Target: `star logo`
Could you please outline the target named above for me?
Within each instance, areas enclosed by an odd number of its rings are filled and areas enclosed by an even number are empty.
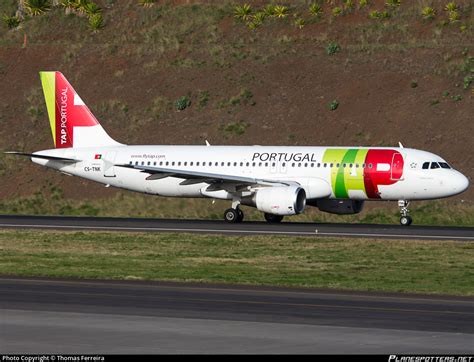
[[[410,164],[410,167],[413,169],[417,167],[417,163],[414,162]]]

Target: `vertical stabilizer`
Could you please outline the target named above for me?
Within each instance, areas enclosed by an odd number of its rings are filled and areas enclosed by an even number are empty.
[[[108,146],[116,146],[120,144],[113,140],[105,131],[74,89],[61,72],[40,72],[40,76],[48,112],[49,119],[54,142],[56,148]]]

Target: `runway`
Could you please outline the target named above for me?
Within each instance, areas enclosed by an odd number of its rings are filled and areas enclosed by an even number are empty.
[[[415,226],[405,227],[398,225],[355,224],[302,223],[284,222],[280,224],[269,224],[265,222],[246,222],[239,224],[230,224],[223,221],[199,220],[186,220],[135,218],[78,217],[0,215],[0,228],[31,229],[76,230],[93,230],[139,232],[175,232],[198,233],[210,233],[234,235],[278,235],[342,237],[412,239],[449,240],[454,240],[470,242],[474,241],[474,227],[453,227]]]
[[[150,282],[32,279],[1,277],[0,282],[0,314],[1,318],[0,343],[2,353],[32,353],[37,354],[66,353],[290,353],[472,354],[474,350],[474,298],[346,292],[304,289],[269,288]]]

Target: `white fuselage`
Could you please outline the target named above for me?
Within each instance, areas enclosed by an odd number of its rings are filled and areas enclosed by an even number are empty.
[[[153,179],[150,174],[137,169],[122,167],[117,165],[145,166],[201,172],[223,175],[255,178],[276,181],[290,181],[298,184],[305,189],[307,200],[322,198],[364,200],[372,199],[387,200],[417,200],[443,198],[463,192],[468,186],[468,179],[459,172],[451,168],[441,168],[438,163],[446,163],[441,157],[428,152],[405,148],[318,147],[229,146],[124,146],[113,147],[73,148],[54,149],[36,152],[36,154],[77,159],[82,161],[71,164],[31,157],[34,163],[57,169],[68,174],[116,187],[155,195],[175,197],[208,197],[220,199],[232,199],[231,195],[225,191],[209,191],[210,183],[203,179],[192,183],[184,182],[186,178],[172,176]],[[387,161],[366,162],[362,159],[345,162],[345,158],[332,160],[328,154],[343,154],[347,150],[376,153],[391,152],[399,153],[403,166],[394,166],[398,158],[394,157]],[[375,183],[380,182],[376,188],[376,196],[370,194],[367,187],[369,181]],[[437,168],[422,168],[427,162],[438,164]],[[398,175],[395,172],[395,167],[400,167]]]

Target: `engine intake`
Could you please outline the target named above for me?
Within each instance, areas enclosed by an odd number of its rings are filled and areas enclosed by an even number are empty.
[[[271,187],[259,189],[256,193],[254,199],[255,205],[258,210],[275,215],[293,215],[302,213],[304,211],[306,204],[306,193],[303,188],[296,186],[283,186],[281,187]]]

